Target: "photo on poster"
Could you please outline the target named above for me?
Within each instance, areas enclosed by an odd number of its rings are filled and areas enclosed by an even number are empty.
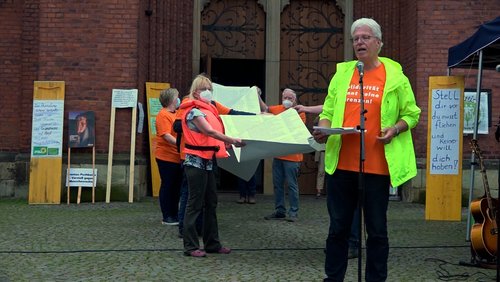
[[[68,140],[70,148],[76,148],[93,147],[95,142],[95,113],[92,111],[76,111],[69,113],[69,136]]]
[[[491,110],[491,89],[483,89],[480,93],[479,114],[477,122],[477,134],[489,134],[489,129],[492,125]],[[473,134],[474,130],[475,122],[475,116],[477,104],[477,93],[475,89],[464,89],[464,121],[463,134]]]

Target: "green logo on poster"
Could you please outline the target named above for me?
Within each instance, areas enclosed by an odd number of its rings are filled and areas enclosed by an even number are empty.
[[[33,155],[47,155],[47,147],[41,146],[35,146],[33,149]]]
[[[55,156],[59,155],[59,149],[57,148],[48,148],[48,155],[57,155]]]

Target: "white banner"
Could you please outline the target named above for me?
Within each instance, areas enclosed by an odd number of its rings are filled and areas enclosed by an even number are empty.
[[[97,169],[94,169],[94,178],[92,175],[92,169],[90,168],[72,168],[71,170],[70,168],[69,179],[67,176],[66,181],[66,186],[68,186],[68,180],[70,185],[70,187],[95,187],[97,180]],[[93,186],[92,180],[94,180],[94,184]]]

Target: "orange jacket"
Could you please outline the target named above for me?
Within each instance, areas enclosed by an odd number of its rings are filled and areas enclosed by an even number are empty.
[[[172,132],[176,132],[177,138],[177,149],[180,154],[180,159],[183,160],[185,159],[184,147],[185,145],[185,140],[182,136],[182,131],[180,130],[175,131],[177,130],[173,129],[177,126],[181,127],[181,121],[184,111],[185,110],[181,107],[177,110]],[[211,104],[215,106],[219,115],[224,115],[229,114],[231,113],[231,109],[226,107],[220,103],[217,102],[213,100]],[[187,97],[185,97],[182,101],[181,105],[191,100]]]
[[[198,109],[206,115],[206,119],[213,129],[224,134],[224,130],[222,122],[219,117],[218,112],[215,106],[196,100],[190,100],[181,105],[183,112],[181,119],[182,125],[182,129],[185,141],[185,146],[183,150],[184,153],[194,155],[208,160],[212,159],[214,155],[218,158],[226,158],[228,155],[224,142],[201,133],[190,130],[187,124],[186,119],[187,114],[194,108]]]

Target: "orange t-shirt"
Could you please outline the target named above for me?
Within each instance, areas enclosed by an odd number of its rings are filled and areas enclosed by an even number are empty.
[[[171,112],[164,108],[162,108],[158,113],[156,117],[156,136],[155,157],[161,160],[166,161],[177,163],[180,163],[180,159],[179,154],[175,145],[171,144],[164,139],[163,135],[167,134],[171,134],[176,139],[176,133],[172,129],[173,123],[176,116],[176,112]]]
[[[302,162],[303,158],[303,154],[292,154],[290,155],[277,157],[277,159],[295,162]],[[287,110],[283,105],[276,105],[274,106],[270,106],[268,109],[269,112],[275,115],[277,115]],[[299,114],[300,117],[305,124],[306,121],[306,116],[304,112],[300,113]]]
[[[385,66],[382,64],[376,68],[365,72],[363,81],[364,107],[366,111],[365,116],[365,151],[364,172],[369,173],[383,175],[389,175],[388,168],[384,152],[384,144],[375,138],[381,133],[381,123],[380,112],[386,77]],[[339,162],[337,168],[350,171],[359,171],[360,145],[360,134],[346,134],[342,136],[342,144],[340,152]],[[355,70],[350,83],[346,99],[343,127],[357,127],[360,123],[360,108],[359,73]]]
[[[228,115],[231,110],[232,109],[228,108],[220,103],[219,103],[215,101],[213,101],[215,105],[215,107],[216,107],[219,114],[220,115]]]

